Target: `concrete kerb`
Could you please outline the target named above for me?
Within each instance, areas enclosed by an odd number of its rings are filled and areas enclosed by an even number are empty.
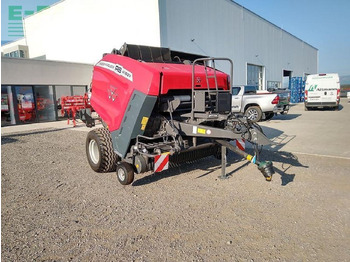
[[[73,123],[67,124],[67,121],[55,121],[53,122],[38,123],[19,125],[1,127],[1,135],[10,135],[18,133],[29,133],[35,131],[47,129],[69,129],[75,131],[89,132],[92,129],[87,127],[86,126],[82,121],[77,121],[76,127],[73,126]],[[94,127],[103,127],[101,126],[103,125],[99,124]]]

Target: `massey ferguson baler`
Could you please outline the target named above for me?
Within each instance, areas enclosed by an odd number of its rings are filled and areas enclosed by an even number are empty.
[[[174,165],[213,155],[222,158],[223,173],[226,165],[226,147],[255,164],[268,181],[274,172],[271,161],[259,162],[257,158],[259,146],[271,143],[258,125],[231,113],[231,102],[232,96],[231,85],[233,70],[233,65],[231,59],[221,58],[199,58],[195,55],[172,51],[167,48],[162,48],[124,44],[120,50],[113,50],[111,54],[106,54],[94,67],[91,89],[91,104],[102,120],[105,127],[89,131],[86,142],[86,150],[89,163],[93,170],[97,172],[107,172],[116,171],[119,182],[124,185],[132,183],[134,179],[134,173],[140,173],[152,170],[158,172],[167,169],[169,165]],[[250,155],[234,146],[229,142],[236,139],[243,139],[253,144],[255,151],[255,156]],[[227,63],[230,67],[231,76],[215,69],[215,63]]]

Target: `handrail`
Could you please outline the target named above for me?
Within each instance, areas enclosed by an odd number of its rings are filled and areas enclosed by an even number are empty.
[[[199,58],[193,61],[192,68],[192,103],[191,118],[193,121],[194,117],[194,101],[195,81],[195,67],[198,63],[199,62],[203,62],[205,70],[207,85],[208,91],[210,91],[209,83],[208,79],[206,62],[211,61],[213,62],[214,75],[215,81],[216,91],[218,92],[217,80],[215,64],[215,61],[220,61],[218,60],[224,61],[228,61],[230,64],[230,77],[228,82],[228,86],[230,94],[232,95],[233,72],[233,62],[231,59],[227,58],[218,58],[210,57],[208,58]]]

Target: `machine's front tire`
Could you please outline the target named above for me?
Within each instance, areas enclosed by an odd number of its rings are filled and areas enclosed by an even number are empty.
[[[262,112],[259,106],[251,106],[247,108],[244,114],[249,120],[253,122],[257,122],[261,120],[262,116]]]
[[[87,136],[86,143],[86,152],[89,164],[93,170],[100,173],[111,172],[115,171],[118,158],[113,149],[112,141],[109,130],[105,128],[97,128],[99,129],[94,129],[89,132]]]
[[[116,170],[117,177],[119,182],[123,185],[128,185],[132,183],[134,179],[134,172],[133,167],[129,164],[125,162],[121,162],[121,163],[117,165]]]

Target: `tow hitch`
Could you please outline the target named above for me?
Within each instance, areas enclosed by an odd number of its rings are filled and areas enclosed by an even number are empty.
[[[274,173],[273,165],[271,161],[258,161],[257,158],[258,153],[256,148],[255,150],[256,152],[255,156],[253,156],[245,152],[234,146],[227,141],[225,140],[217,139],[216,142],[222,145],[222,152],[225,152],[227,148],[237,154],[240,155],[252,163],[258,166],[258,170],[262,173],[266,180],[266,181],[270,181],[272,180],[272,176],[275,172]],[[226,154],[222,153],[222,173],[221,178],[227,178],[226,169],[225,171],[226,165]]]

